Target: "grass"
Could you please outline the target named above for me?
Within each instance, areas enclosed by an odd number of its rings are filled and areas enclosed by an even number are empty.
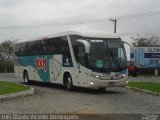
[[[128,86],[132,87],[136,87],[137,88],[146,90],[158,93],[160,93],[160,83],[146,82],[130,82],[129,81]]]
[[[160,75],[155,76],[155,74],[139,74],[138,77],[160,77]]]
[[[0,95],[8,94],[13,93],[14,93],[22,91],[28,90],[31,88],[28,86],[26,86],[14,83],[10,82],[8,82],[0,81]]]

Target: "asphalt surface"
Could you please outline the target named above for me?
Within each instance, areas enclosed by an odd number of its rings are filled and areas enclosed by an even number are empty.
[[[54,113],[63,114],[98,114],[152,114],[160,114],[160,97],[158,96],[145,93],[136,91],[131,89],[123,88],[107,88],[105,92],[99,92],[96,90],[87,89],[81,88],[76,88],[75,91],[67,91],[64,86],[57,85],[51,84],[46,84],[35,82],[34,81],[31,85],[35,90],[35,94],[23,97],[14,98],[14,99],[5,100],[1,100],[0,103],[0,114],[7,114],[5,113],[14,114],[45,114],[43,113],[50,114]],[[12,74],[10,75],[6,75],[0,74],[0,80],[16,82],[21,83],[23,84],[23,80],[15,78]]]

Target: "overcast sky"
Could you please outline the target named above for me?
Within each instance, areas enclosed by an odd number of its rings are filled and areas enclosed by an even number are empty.
[[[24,39],[36,37],[44,35],[63,31],[73,29],[101,30],[108,32],[113,32],[113,23],[107,19],[119,16],[121,16],[151,12],[160,11],[160,0],[0,0],[0,41],[4,41],[4,40],[13,38],[14,39]],[[122,37],[125,41],[129,41],[130,36],[125,33],[144,33],[149,32],[160,33],[160,15],[155,16],[145,17],[133,19],[118,19],[117,26],[117,33],[127,35]],[[59,22],[61,23],[65,23],[69,21],[85,21],[91,19],[104,19],[104,22],[100,22],[87,24],[61,25],[53,25],[49,27],[24,28],[15,29],[15,26],[37,25],[42,24],[47,24]],[[8,29],[1,29],[5,27],[8,27]],[[9,27],[13,27],[12,29]]]

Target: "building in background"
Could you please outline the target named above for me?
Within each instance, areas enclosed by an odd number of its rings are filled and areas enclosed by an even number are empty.
[[[132,61],[138,66],[141,68],[151,68],[156,69],[160,68],[160,46],[154,46],[156,47],[151,46],[153,47],[132,47],[130,53],[131,53],[130,56],[131,59],[129,60]]]

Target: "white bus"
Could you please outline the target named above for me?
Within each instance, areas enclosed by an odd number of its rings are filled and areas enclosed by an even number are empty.
[[[35,81],[39,81],[65,85],[68,90],[72,90],[73,86],[91,88],[96,88],[100,90],[105,90],[106,87],[110,87],[125,86],[127,82],[128,75],[127,66],[127,61],[125,49],[122,41],[118,35],[112,34],[108,34],[104,32],[90,31],[67,31],[67,32],[56,34],[46,36],[38,38],[25,41],[18,41],[15,46],[15,66],[14,68],[16,76],[24,79],[24,82],[28,83],[32,80]]]

